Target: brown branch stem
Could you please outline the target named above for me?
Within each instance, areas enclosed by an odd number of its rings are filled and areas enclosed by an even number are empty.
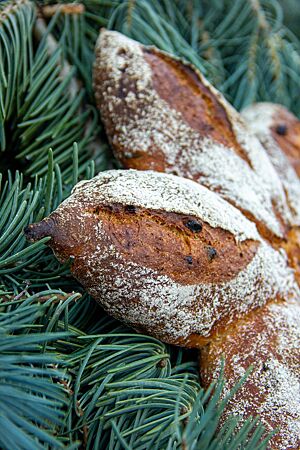
[[[85,6],[84,5],[80,3],[76,4],[72,3],[68,3],[66,4],[57,4],[42,6],[40,9],[42,13],[42,15],[46,18],[50,18],[54,16],[57,12],[58,11],[63,14],[70,15],[78,15],[83,14],[85,10]]]

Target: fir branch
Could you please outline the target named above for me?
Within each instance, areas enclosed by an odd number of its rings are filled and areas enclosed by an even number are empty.
[[[74,162],[71,175],[71,183],[63,182],[59,166],[54,164],[52,152],[48,152],[48,172],[45,177],[37,178],[32,182],[24,183],[24,176],[17,171],[14,177],[9,171],[6,182],[0,174],[0,284],[13,288],[16,296],[24,285],[24,280],[34,288],[38,285],[43,287],[47,282],[63,282],[60,278],[66,271],[66,266],[60,266],[50,250],[45,251],[45,244],[49,238],[43,239],[37,243],[30,244],[26,241],[23,230],[28,224],[39,221],[57,207],[62,200],[68,196],[72,187],[78,180],[79,173],[78,165],[77,146],[73,148]],[[85,178],[91,178],[94,174],[94,168],[92,164],[87,166]]]
[[[248,450],[254,450],[264,434],[264,428],[253,419],[242,425],[240,418],[229,420],[216,435],[220,417],[227,403],[234,393],[238,386],[222,402],[220,398],[224,383],[223,377],[206,392],[199,388],[196,359],[192,354],[190,360],[184,362],[184,351],[173,349],[153,338],[132,333],[113,319],[99,318],[101,313],[99,308],[91,314],[86,313],[89,318],[94,317],[94,325],[87,326],[88,334],[69,326],[68,329],[73,335],[64,349],[69,354],[70,372],[75,375],[72,390],[74,397],[73,406],[69,411],[71,421],[68,434],[84,441],[86,449],[99,448],[121,448],[124,443],[131,449],[155,448],[160,449],[174,448],[179,449],[185,444],[188,448],[214,449],[218,448],[232,450],[248,445]],[[82,299],[75,305],[70,305],[69,318],[73,309],[82,308],[84,303]],[[266,448],[266,442],[260,447]],[[253,444],[248,444],[253,437]]]
[[[239,0],[233,5],[228,2],[223,2],[223,7],[221,11],[215,10],[212,24],[219,24],[215,29],[215,34],[219,42],[219,48],[225,63],[225,67],[229,75],[221,88],[238,109],[242,108],[255,101],[271,101],[281,103],[285,105],[296,113],[300,114],[300,103],[296,93],[300,80],[300,60],[299,53],[300,49],[299,42],[283,24],[283,16],[280,4],[274,0],[269,1],[249,0],[245,3]],[[221,13],[224,18],[221,21]]]
[[[62,4],[57,3],[52,5],[41,6],[41,11],[43,16],[47,18],[50,18],[54,16],[57,12],[58,11],[63,14],[69,14],[74,15],[81,14],[83,13],[85,9],[83,4],[70,3]]]
[[[63,426],[65,413],[69,403],[68,397],[64,385],[69,382],[69,377],[61,367],[61,360],[53,353],[48,351],[47,346],[45,351],[41,352],[42,346],[58,339],[65,339],[67,335],[65,332],[53,333],[38,333],[31,331],[32,326],[46,310],[38,304],[29,304],[22,302],[15,307],[0,314],[0,365],[1,369],[0,396],[1,413],[0,426],[0,447],[9,450],[13,448],[25,449],[60,448],[64,447],[63,441],[57,437],[59,429]]]
[[[44,296],[39,295],[38,298],[39,303],[45,303],[50,301],[55,304],[67,300],[71,297],[73,301],[74,291],[73,293],[67,294],[56,294],[54,298],[53,295],[42,295]],[[2,294],[2,301],[9,302],[14,302],[17,300],[25,301],[28,297],[24,294],[28,294],[28,289],[30,285],[31,284],[27,284],[26,288],[19,294],[14,296],[10,295],[7,293]],[[77,297],[81,297],[81,293],[77,293],[76,295]]]
[[[69,294],[52,290],[31,295],[27,293],[23,298],[8,300],[5,294],[2,305],[6,311],[6,326],[13,326],[15,334],[24,329],[29,333],[35,330],[36,337],[29,337],[28,346],[36,341],[43,345],[43,335],[48,343],[44,350],[51,349],[68,372],[67,381],[59,380],[59,386],[71,396],[67,409],[59,407],[60,413],[64,410],[63,423],[58,422],[61,446],[70,440],[84,442],[87,449],[97,448],[121,448],[125,441],[130,449],[141,449],[152,447],[162,449],[183,447],[207,449],[218,448],[234,450],[238,448],[234,443],[246,444],[255,431],[256,438],[260,439],[264,430],[255,423],[243,425],[238,433],[236,420],[227,423],[220,434],[214,435],[226,402],[220,402],[223,380],[205,393],[199,388],[196,359],[192,354],[189,360],[182,350],[170,348],[156,339],[134,333],[111,318],[107,318],[96,304],[85,295]],[[23,335],[18,344],[23,351],[23,359],[31,361]],[[35,364],[44,359],[37,348]],[[0,341],[4,349],[7,341],[11,346],[13,340]],[[40,415],[40,405],[34,413]],[[54,361],[51,370],[59,363]],[[24,310],[24,321],[20,312]],[[31,389],[37,389],[34,382]],[[257,448],[250,445],[249,450]],[[81,326],[80,331],[74,324]],[[25,430],[28,419],[26,415]]]
[[[2,17],[3,25],[0,30],[0,76],[2,80],[0,84],[0,144],[3,152],[6,148],[6,154],[21,160],[27,174],[43,175],[47,170],[47,155],[49,147],[53,147],[54,162],[60,164],[63,174],[67,179],[70,174],[70,158],[72,154],[74,141],[78,141],[80,173],[84,172],[88,164],[89,155],[88,148],[98,130],[97,115],[93,107],[83,107],[85,92],[75,81],[75,69],[71,69],[62,57],[62,47],[53,48],[53,40],[50,34],[52,24],[47,31],[43,29],[43,36],[36,50],[32,32],[34,24],[37,23],[36,30],[42,27],[41,20],[36,21],[34,8],[31,2],[16,1],[14,11],[8,15],[3,13]],[[10,136],[9,142],[6,136]]]
[[[55,32],[58,36],[68,20],[69,26],[68,39],[73,61],[91,92],[91,70],[93,62],[93,48],[101,26],[115,29],[145,44],[155,45],[164,50],[186,59],[200,69],[216,87],[220,89],[239,110],[254,101],[275,101],[283,104],[299,115],[300,111],[300,102],[298,94],[298,88],[300,80],[300,43],[283,24],[282,8],[276,0],[261,1],[257,0],[238,0],[233,3],[226,0],[215,2],[205,0],[188,2],[181,0],[168,1],[147,0],[102,2],[101,0],[81,0],[86,10],[79,18],[75,14],[73,24],[65,16],[57,24]],[[75,39],[75,32],[80,33],[80,41],[85,43],[80,46],[70,45],[71,41]]]
[[[54,56],[59,50],[59,44],[55,39],[52,34],[50,34],[46,24],[42,17],[38,17],[35,22],[34,27],[34,34],[39,42],[45,41],[47,51],[50,58]],[[74,68],[71,67],[67,60],[62,57],[59,64],[60,70],[60,77],[62,80],[70,78],[70,82],[67,87],[70,98],[74,100],[76,96],[80,94],[81,88],[78,81],[74,76]]]

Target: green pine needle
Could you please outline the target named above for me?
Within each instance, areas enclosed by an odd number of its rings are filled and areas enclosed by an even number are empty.
[[[67,332],[50,333],[36,332],[34,325],[45,311],[46,307],[38,303],[30,304],[23,302],[14,305],[9,302],[8,297],[4,296],[0,304],[0,340],[1,344],[0,357],[0,405],[1,409],[0,426],[0,447],[9,450],[13,448],[23,449],[64,448],[62,439],[58,439],[59,430],[63,427],[65,414],[70,400],[64,387],[70,381],[66,371],[59,368],[61,361],[53,351],[49,352],[47,348],[50,343],[67,337]],[[46,350],[42,350],[46,343]]]

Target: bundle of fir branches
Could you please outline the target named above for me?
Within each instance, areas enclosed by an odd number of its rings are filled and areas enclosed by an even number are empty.
[[[89,178],[99,171],[116,166],[109,149],[94,102],[91,76],[95,43],[100,27],[115,29],[145,44],[152,44],[192,62],[239,109],[254,101],[269,100],[284,104],[296,114],[300,114],[300,43],[284,25],[281,5],[273,0],[130,0],[83,0],[70,3],[59,1],[10,0],[0,3],[0,396],[0,447],[7,450],[76,448],[99,449],[155,449],[250,450],[267,448],[268,439],[258,417],[243,421],[234,416],[222,426],[218,426],[221,414],[234,391],[221,401],[222,377],[204,393],[199,382],[195,353],[171,347],[151,337],[138,334],[106,315],[71,276],[67,265],[61,267],[45,245],[47,238],[33,244],[26,243],[23,228],[48,214],[65,198],[79,179]]]

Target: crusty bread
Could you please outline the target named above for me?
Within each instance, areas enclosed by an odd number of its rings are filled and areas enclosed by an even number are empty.
[[[246,126],[241,117],[207,81],[192,67],[154,48],[147,48],[116,33],[104,31],[100,34],[96,49],[96,59],[94,73],[94,82],[97,101],[107,133],[117,157],[126,168],[149,169],[174,173],[194,180],[208,187],[237,207],[256,225],[261,236],[283,255],[287,255],[289,267],[295,269],[295,278],[300,284],[300,182],[290,162],[294,165],[296,172],[299,164],[298,123],[288,112],[281,110],[275,120],[288,122],[288,140],[283,134],[283,127],[276,124],[269,132],[270,121],[260,116],[257,121],[246,113],[245,117],[251,127]],[[208,344],[207,351],[202,353],[202,361],[207,362],[207,373],[216,375],[212,370],[220,361],[221,355],[226,356],[227,389],[237,381],[237,372],[232,372],[236,359],[245,357],[244,370],[249,363],[254,363],[254,373],[239,395],[250,404],[240,411],[245,415],[260,413],[265,406],[266,410],[262,417],[270,429],[279,426],[280,432],[272,441],[272,448],[298,448],[300,419],[298,394],[296,407],[294,402],[289,410],[289,403],[294,390],[299,388],[299,371],[293,375],[298,385],[286,389],[289,382],[286,378],[282,379],[278,368],[278,388],[281,394],[280,413],[274,415],[272,401],[278,401],[273,388],[267,403],[264,393],[269,386],[268,377],[264,376],[258,384],[259,366],[268,362],[266,352],[262,355],[260,346],[261,330],[258,325],[263,309],[247,313],[253,316],[251,326],[243,328],[241,318],[237,322],[237,329],[233,333],[231,353],[226,353],[226,347],[218,336],[230,338],[233,322],[227,319],[213,328],[207,340]],[[264,331],[269,334],[274,345],[268,357],[277,357],[278,341],[283,332],[278,327],[274,330],[266,319]],[[250,359],[247,352],[247,336],[252,331],[256,334]],[[294,360],[300,360],[299,342],[291,335],[288,345],[298,345]],[[188,340],[189,345],[203,345],[204,341],[194,334]],[[288,373],[289,361],[281,360],[282,368]],[[272,307],[274,298],[267,297],[263,300],[268,301],[266,308]],[[228,409],[228,414],[235,413],[235,399]],[[252,396],[251,385],[258,394],[257,402]],[[290,310],[296,314],[300,307],[289,306]],[[265,130],[263,137],[257,130]],[[264,138],[269,134],[268,144]],[[262,349],[270,348],[263,344]],[[240,303],[238,296],[235,303]],[[235,341],[242,343],[235,346]],[[254,138],[255,131],[258,139]]]
[[[248,218],[255,221],[264,236],[273,241],[275,236],[283,238],[289,226],[297,224],[289,208],[281,182],[268,157],[257,138],[250,132],[240,115],[209,83],[201,74],[189,65],[154,48],[146,47],[116,32],[102,30],[96,46],[96,60],[94,70],[94,82],[96,99],[110,141],[116,156],[125,168],[133,168],[141,170],[154,170],[176,174],[199,182],[222,196],[246,214]]]
[[[153,48],[147,48],[117,33],[103,31],[98,41],[94,76],[97,101],[115,154],[125,167],[140,170],[108,171],[76,186],[71,196],[46,219],[27,228],[26,236],[33,241],[50,235],[50,244],[60,261],[72,259],[72,273],[108,312],[138,330],[155,336],[167,342],[201,349],[200,372],[203,383],[207,384],[218,375],[221,359],[225,357],[226,393],[250,365],[254,365],[252,375],[228,407],[226,414],[260,415],[268,430],[279,427],[279,432],[271,441],[271,449],[298,449],[300,441],[299,363],[300,359],[299,331],[300,313],[299,271],[300,247],[299,181],[288,160],[290,148],[286,151],[272,141],[271,150],[261,135],[256,138],[237,113],[211,85],[192,67]],[[175,173],[198,182],[172,175],[158,172]]]
[[[43,221],[27,230],[27,235],[35,240],[44,236],[52,236],[50,244],[61,262],[73,256],[72,272],[89,292],[113,315],[137,329],[153,334],[167,342],[194,346],[197,340],[199,346],[218,330],[252,309],[262,305],[268,301],[297,296],[299,291],[285,257],[260,238],[255,226],[236,209],[220,197],[194,182],[170,175],[149,171],[107,171],[90,180],[77,185],[72,194],[56,211]]]
[[[243,110],[242,114],[250,126],[253,131],[266,149],[276,169],[278,169],[281,177],[285,178],[289,170],[280,158],[278,152],[274,147],[280,148],[286,156],[290,164],[300,178],[300,120],[295,116],[282,105],[265,102],[261,102],[252,105]],[[282,168],[280,164],[284,164]]]
[[[288,404],[296,388],[294,384],[287,390],[288,380],[280,378],[283,370],[297,379],[298,372],[293,373],[295,364],[300,358],[298,340],[292,337],[292,331],[285,334],[280,310],[292,320],[293,315],[300,314],[299,289],[284,252],[276,250],[260,237],[255,226],[237,209],[208,189],[192,181],[175,176],[151,171],[121,170],[103,172],[93,179],[79,183],[68,198],[47,218],[26,228],[26,236],[33,241],[46,236],[52,237],[49,243],[60,262],[71,258],[73,274],[90,294],[111,314],[138,330],[155,336],[169,343],[202,349],[201,370],[204,385],[216,376],[221,357],[226,356],[225,374],[228,378],[227,391],[250,363],[255,365],[255,371],[236,400],[228,407],[228,413],[236,413],[236,405],[241,405],[241,411],[245,416],[263,412],[262,418],[269,427],[282,427],[273,448],[296,448],[300,404]],[[256,383],[263,365],[275,360],[271,380],[266,376]],[[279,398],[274,388],[274,382],[278,382],[282,414],[275,414],[270,408]],[[284,359],[284,348],[279,345],[280,338],[294,357]],[[266,318],[278,310],[279,319],[273,323]],[[271,382],[273,390],[268,398],[264,396]],[[281,365],[276,379],[277,359]],[[291,446],[285,447],[280,444],[287,441]],[[295,317],[296,325],[300,319]],[[241,366],[235,365],[240,360]]]
[[[146,47],[116,32],[102,30],[96,48],[96,59],[94,73],[94,83],[97,102],[112,146],[119,161],[127,168],[150,169],[176,174],[193,179],[216,192],[238,208],[251,220],[255,222],[261,235],[277,249],[284,248],[287,253],[290,264],[297,272],[297,279],[300,285],[300,241],[299,237],[300,213],[300,182],[287,158],[272,137],[272,145],[265,145],[271,113],[275,109],[279,118],[289,123],[289,129],[299,130],[298,120],[282,108],[278,110],[278,105],[262,104],[245,114],[249,126],[258,130],[256,139],[239,114],[210,84],[200,73],[189,65],[154,48]],[[297,138],[290,139],[296,146]],[[292,154],[290,144],[287,151]],[[264,136],[258,131],[264,129]],[[274,126],[274,134],[278,126]]]
[[[223,417],[224,421],[230,414],[239,415],[244,418],[250,415],[259,415],[268,432],[279,426],[281,430],[272,438],[269,449],[300,449],[300,306],[299,302],[270,303],[258,311],[251,312],[242,319],[228,327],[224,332],[214,339],[202,349],[200,361],[200,372],[203,384],[208,386],[212,380],[216,379],[220,370],[220,360],[225,357],[225,375],[227,379],[226,389],[223,393],[224,397],[251,365],[253,370],[242,387],[230,402],[226,412]]]
[[[266,150],[270,159],[282,182],[286,193],[290,208],[298,224],[300,216],[300,182],[299,178],[300,174],[300,121],[288,111],[282,105],[267,103],[256,103],[247,108],[243,112],[243,116]]]
[[[293,215],[295,224],[299,223],[300,213],[300,121],[285,108],[281,105],[266,102],[264,103],[257,103],[250,106],[243,111],[243,116],[266,150],[270,159],[282,182],[286,195],[290,211]],[[291,267],[295,269],[298,282],[300,283],[300,228],[294,226],[287,234],[287,239],[282,241],[280,246],[284,248],[287,253]]]

